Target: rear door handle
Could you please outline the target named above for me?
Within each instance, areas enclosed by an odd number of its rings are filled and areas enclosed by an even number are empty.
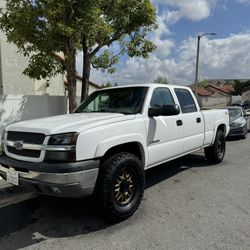
[[[196,119],[197,123],[201,123],[201,118],[198,118]]]
[[[181,120],[177,120],[176,122],[177,126],[182,126],[183,125],[183,121]]]

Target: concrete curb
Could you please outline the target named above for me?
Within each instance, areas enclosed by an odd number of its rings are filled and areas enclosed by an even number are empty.
[[[1,179],[0,180],[0,198],[1,200],[3,196],[10,195],[10,194],[13,195],[13,194],[23,192],[23,189],[17,186],[12,185],[6,182],[5,180]]]
[[[0,193],[0,209],[8,206],[12,205],[28,200],[32,199],[37,197],[38,195],[33,193],[27,192],[22,192],[15,194],[7,195],[2,198]]]
[[[8,187],[12,186],[9,184],[4,180],[0,177],[0,189]]]
[[[1,177],[0,179],[0,209],[17,203],[31,199],[37,197],[38,195],[24,190],[20,187],[12,185],[8,183],[4,180]]]

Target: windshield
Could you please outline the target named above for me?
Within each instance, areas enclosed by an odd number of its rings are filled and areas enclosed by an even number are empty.
[[[84,102],[76,109],[75,113],[81,113],[102,112],[112,113],[135,114],[141,112],[147,89],[147,87],[127,87],[129,88],[124,88],[108,89],[95,92]]]
[[[238,118],[242,116],[242,110],[240,109],[228,109],[229,111],[229,116],[232,118]]]

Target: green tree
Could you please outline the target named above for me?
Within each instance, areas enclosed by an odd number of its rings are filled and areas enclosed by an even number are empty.
[[[121,55],[126,54],[130,57],[139,57],[148,58],[150,53],[156,48],[154,44],[147,39],[147,34],[156,28],[156,12],[149,0],[137,1],[139,0],[128,0],[124,1],[120,0],[64,0],[60,1],[54,0],[6,0],[6,8],[1,10],[0,27],[5,33],[9,42],[16,44],[20,51],[26,56],[30,56],[29,64],[23,73],[32,78],[39,79],[53,76],[66,70],[69,94],[69,108],[71,113],[76,106],[76,55],[77,51],[83,51],[82,100],[86,98],[88,93],[91,64],[94,68],[106,70],[110,73],[115,73],[114,65],[118,62]],[[65,61],[61,61],[56,57],[56,53],[63,53]],[[111,46],[114,42],[117,49],[115,53]]]
[[[107,84],[102,84],[101,88],[102,87],[103,88],[107,88],[117,86],[117,85],[110,82],[105,83]]]
[[[158,75],[157,79],[154,80],[154,83],[168,84],[169,84],[169,80],[168,82],[167,78],[159,76]]]
[[[238,95],[242,95],[242,93],[246,90],[250,89],[250,80],[245,82],[242,82],[238,80],[235,80],[234,82],[234,86],[235,94]]]

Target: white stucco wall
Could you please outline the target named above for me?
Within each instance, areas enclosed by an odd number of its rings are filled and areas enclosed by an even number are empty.
[[[23,75],[23,70],[27,67],[28,63],[28,58],[23,56],[20,52],[19,54],[16,46],[7,42],[4,34],[0,33],[0,67],[1,65],[0,73],[1,75],[0,80],[0,84],[2,80],[3,90],[0,94],[9,95],[44,95],[44,94],[64,96],[65,92],[64,85],[64,76],[60,74],[53,78],[49,79],[49,87],[45,88],[47,81],[45,78],[39,81],[35,80]]]
[[[81,92],[82,88],[81,85],[82,87],[82,83],[78,78],[77,81],[76,93],[78,94],[76,94],[78,97],[81,96]],[[90,84],[89,87],[89,95],[91,94],[98,89],[99,88],[97,88],[93,85]]]
[[[28,60],[21,54],[17,52],[18,48],[14,45],[7,42],[4,33],[0,32],[1,59],[1,69],[3,89],[3,94],[10,95],[8,94],[19,95],[17,94],[30,95],[35,94],[34,84],[34,80],[32,80],[22,74],[22,73],[28,64]]]
[[[59,75],[50,79],[44,79],[35,81],[35,95],[43,95],[45,94],[59,96],[64,96],[65,94],[64,80],[64,76],[59,74]]]
[[[231,102],[231,97],[203,97],[199,97],[199,102],[202,108],[222,108],[228,106]]]
[[[62,96],[24,96],[18,95],[20,96],[0,96],[0,134],[3,127],[9,124],[20,121],[38,118],[46,117],[55,115],[66,114],[67,112],[67,98]]]

